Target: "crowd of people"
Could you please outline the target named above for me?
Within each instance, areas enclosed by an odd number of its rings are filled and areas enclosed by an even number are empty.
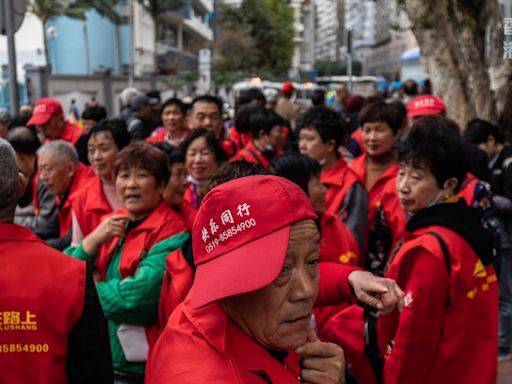
[[[74,102],[68,120],[59,101],[51,98],[40,99],[29,113],[14,118],[0,111],[0,258],[4,266],[0,272],[0,363],[0,382],[13,383],[380,383],[496,383],[498,361],[510,359],[512,339],[512,153],[505,126],[476,118],[463,127],[448,117],[445,102],[430,93],[414,94],[409,81],[403,97],[351,95],[342,84],[332,105],[325,105],[325,93],[319,90],[308,108],[293,103],[293,83],[285,82],[276,103],[267,103],[264,93],[255,88],[240,93],[232,120],[224,114],[222,99],[207,94],[187,102],[175,97],[161,102],[158,92],[142,93],[131,87],[121,93],[122,110],[112,117],[95,99],[80,115]]]

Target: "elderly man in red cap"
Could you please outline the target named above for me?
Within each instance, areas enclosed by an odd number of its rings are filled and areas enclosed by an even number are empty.
[[[42,98],[36,103],[31,119],[27,122],[27,126],[35,125],[40,133],[44,136],[43,144],[58,139],[70,142],[75,146],[83,133],[77,126],[70,123],[65,120],[62,106],[58,100],[50,98]]]
[[[285,119],[289,121],[290,127],[294,132],[295,128],[296,118],[300,107],[290,100],[295,89],[292,82],[288,81],[284,82],[280,90],[281,96],[278,98],[275,109],[275,112]]]
[[[315,333],[312,318],[313,306],[317,297],[325,294],[319,286],[321,272],[323,281],[334,281],[319,269],[319,234],[315,222],[316,216],[305,193],[295,184],[282,178],[273,176],[249,176],[230,181],[213,189],[204,199],[193,226],[193,251],[197,268],[193,286],[185,301],[174,311],[148,362],[146,382],[154,384],[165,383],[296,383],[300,381],[319,384],[344,383],[344,361],[343,352],[337,345],[320,341]],[[344,277],[335,280],[336,290],[351,295],[349,284],[359,293],[369,273],[334,264],[346,270]],[[389,289],[381,287],[380,293],[387,293]]]

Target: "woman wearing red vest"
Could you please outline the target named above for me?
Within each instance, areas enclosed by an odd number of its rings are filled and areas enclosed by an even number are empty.
[[[155,143],[164,142],[177,147],[182,143],[189,133],[186,120],[187,106],[180,100],[176,98],[170,98],[163,103],[162,105],[160,114],[163,125],[155,129],[155,131],[146,140],[151,143]]]
[[[368,224],[367,231],[373,224],[379,207],[381,203],[383,189],[387,182],[396,175],[398,168],[396,163],[397,157],[395,146],[400,136],[405,119],[396,107],[381,101],[367,105],[361,112],[359,118],[362,129],[363,142],[365,149],[365,153],[354,160],[349,166],[357,176],[359,181],[364,185],[368,194],[369,203],[368,214]],[[366,251],[366,243],[365,248],[362,253],[362,262],[364,262]],[[368,232],[365,237],[365,243],[367,240]]]
[[[219,163],[226,160],[226,156],[217,139],[213,133],[204,128],[200,128],[193,131],[182,144],[180,148],[185,152],[188,186],[185,195],[185,200],[189,202],[194,209],[198,209],[202,198],[204,196],[206,188],[211,178],[215,172]]]
[[[318,161],[321,166],[321,174],[320,181],[327,187],[326,198],[326,212],[337,215],[345,224],[361,248],[363,242],[367,223],[368,197],[363,185],[359,181],[356,175],[347,165],[344,159],[340,155],[338,150],[345,140],[347,129],[342,121],[341,116],[330,108],[318,106],[307,110],[300,121],[299,130],[299,149],[301,154],[306,155]]]
[[[284,131],[286,122],[278,115],[273,111],[265,108],[259,105],[256,105],[244,110],[244,113],[250,113],[249,122],[252,138],[250,142],[235,155],[229,161],[238,161],[243,160],[249,162],[258,164],[266,169],[270,166],[270,161],[282,154],[285,140]]]
[[[114,172],[117,193],[123,204],[124,208],[108,215],[94,231],[89,234],[77,248],[67,251],[72,255],[95,265],[99,281],[96,286],[105,315],[109,321],[110,340],[115,379],[120,383],[142,383],[144,379],[145,364],[149,347],[155,342],[158,334],[157,311],[166,255],[180,247],[189,236],[182,220],[161,197],[169,177],[166,154],[146,142],[138,142],[125,147],[116,157]]]
[[[385,276],[395,279],[406,293],[404,311],[378,319],[378,339],[384,358],[384,383],[408,382],[413,383],[495,383],[497,375],[497,329],[498,287],[496,275],[492,265],[492,237],[482,226],[478,212],[468,206],[455,195],[465,176],[465,164],[460,138],[451,131],[445,118],[432,116],[424,118],[415,123],[399,156],[400,168],[397,178],[398,197],[403,209],[413,215],[406,225],[405,243],[391,261]]]
[[[112,120],[106,120],[93,126],[90,132],[87,144],[88,159],[95,176],[86,188],[82,188],[70,196],[72,212],[72,236],[71,245],[76,246],[99,225],[102,217],[107,214],[123,207],[115,192],[113,169],[115,157],[119,151],[129,144],[130,137],[123,123]]]

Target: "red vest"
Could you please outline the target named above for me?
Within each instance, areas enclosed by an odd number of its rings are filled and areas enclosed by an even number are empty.
[[[321,238],[320,241],[320,261],[328,261],[351,265],[357,265],[359,254],[358,244],[352,234],[339,218],[339,217],[331,213],[324,212],[320,217]]]
[[[381,205],[381,202],[387,183],[397,175],[398,171],[398,165],[395,163],[389,167],[373,185],[371,189],[368,191],[368,221],[366,234],[362,252],[361,253],[361,265],[363,265],[365,257],[367,251],[366,246],[368,239],[369,231],[374,223],[376,216]],[[348,166],[354,171],[362,185],[366,186],[367,157],[365,153],[352,161],[352,163]]]
[[[101,222],[101,218],[111,212],[112,212],[112,208],[104,194],[100,177],[96,176],[91,181],[87,188],[82,188],[73,195],[69,197],[73,212],[80,226],[80,228],[84,237],[91,233]]]
[[[365,154],[365,150],[362,137],[362,129],[360,128],[351,133],[351,137],[357,144],[361,152],[361,154]]]
[[[497,360],[496,356],[498,327],[498,286],[496,274],[492,266],[484,266],[466,240],[456,233],[443,227],[431,226],[403,235],[406,241],[391,263],[385,276],[395,280],[406,292],[406,307],[400,315],[396,313],[380,318],[378,323],[379,341],[383,354],[390,339],[395,341],[395,345],[391,353],[386,355],[384,369],[384,383],[396,383],[399,378],[407,382],[414,378],[424,383],[495,383],[497,376]],[[416,308],[420,305],[414,300],[429,300],[429,295],[420,296],[421,287],[417,288],[417,292],[407,291],[407,286],[414,282],[415,276],[414,271],[402,266],[407,258],[427,255],[436,259],[444,269],[446,262],[439,242],[432,235],[424,235],[430,231],[437,232],[444,240],[448,248],[451,260],[451,269],[446,297],[446,305],[443,315],[425,319],[421,327],[412,331],[409,324]],[[433,343],[431,356],[426,356],[417,350],[416,345],[425,342],[422,332],[423,327],[441,329],[436,339],[427,341]],[[425,372],[425,377],[417,377],[418,368]],[[409,362],[403,363],[405,357]]]
[[[82,189],[87,189],[91,181],[96,177],[91,168],[80,163],[79,162],[77,168],[69,189],[68,198],[62,203],[59,197],[56,198],[58,207],[58,215],[60,230],[60,237],[64,236],[71,229],[72,221],[72,205],[70,197],[75,193]]]
[[[235,127],[231,127],[228,136],[229,140],[235,143],[236,149],[237,152],[247,145],[252,142],[252,137],[250,133],[240,133]]]
[[[77,323],[82,314],[84,304],[86,267],[85,263],[60,253],[47,246],[39,239],[25,228],[15,225],[1,222],[0,227],[0,260],[2,264],[0,271],[0,346],[2,350],[0,354],[0,383],[11,383],[68,384],[67,373],[68,336]]]
[[[266,169],[270,166],[270,161],[257,149],[252,141],[248,144],[234,156],[230,158],[230,162],[235,161],[246,161],[252,163],[258,164]]]
[[[166,267],[161,290],[159,305],[159,321],[160,329],[165,328],[168,318],[177,306],[184,300],[191,288],[194,278],[194,272],[184,257],[181,248],[167,255],[166,262]]]
[[[188,232],[192,232],[192,229],[196,214],[197,214],[197,210],[193,208],[190,202],[190,201],[184,199],[179,209],[175,209],[176,213],[180,216],[185,224],[186,227]]]
[[[327,191],[325,196],[326,200],[326,207],[325,212],[337,214],[343,204],[348,192],[358,180],[356,175],[354,173],[347,165],[343,158],[340,157],[332,168],[322,173],[320,180],[322,184],[326,185]]]
[[[141,224],[129,232],[125,238],[119,266],[122,278],[133,276],[139,264],[142,257],[156,244],[186,230],[185,225],[177,213],[170,208],[165,201],[162,201]],[[114,238],[103,245],[96,260],[96,266],[104,281],[109,263],[120,238]],[[146,326],[146,333],[150,347],[155,343],[158,336],[158,324],[156,324]],[[127,210],[123,208],[108,215],[130,214]]]
[[[189,307],[188,297],[172,314],[147,363],[145,382],[149,384],[178,383],[201,383],[262,384],[271,382],[275,384],[296,384],[299,371],[298,366],[294,366],[291,370],[281,364],[265,349],[228,318],[221,306],[216,302],[195,310]]]
[[[166,129],[163,129],[161,130],[153,136],[150,136],[145,139],[146,141],[150,143],[154,143],[165,142]]]
[[[320,233],[321,237],[320,242],[320,260],[322,263],[329,262],[339,263],[353,266],[357,265],[359,256],[359,247],[351,232],[347,229],[341,220],[336,215],[324,212],[320,217]],[[314,309],[315,318],[320,338],[322,335],[324,324],[334,315],[347,306],[347,302],[338,305],[322,306]]]
[[[59,136],[59,140],[63,140],[69,142],[74,145],[77,143],[80,138],[84,133],[84,131],[82,130],[77,126],[71,123],[66,121],[64,129],[60,137]],[[47,144],[52,140],[46,139],[43,142],[43,144]]]

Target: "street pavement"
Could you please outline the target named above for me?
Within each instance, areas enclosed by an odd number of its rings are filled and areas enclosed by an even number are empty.
[[[499,364],[499,372],[497,384],[512,384],[512,360],[508,360],[510,361],[504,362]]]

